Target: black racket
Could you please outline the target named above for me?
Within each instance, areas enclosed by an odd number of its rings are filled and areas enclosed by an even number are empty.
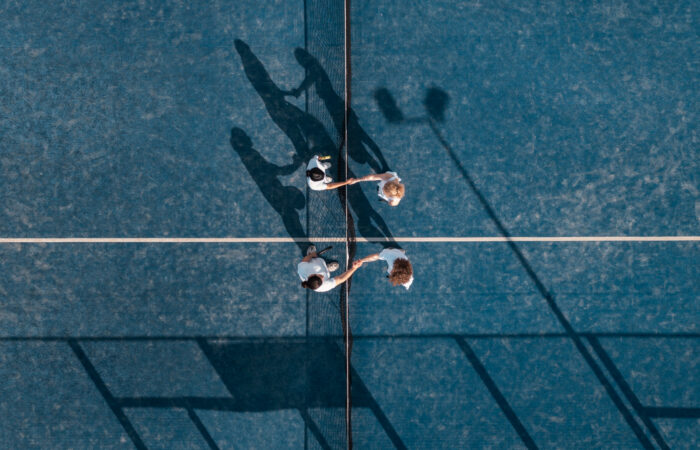
[[[332,249],[333,247],[331,246],[329,246],[319,251],[317,251],[317,255],[320,255]]]

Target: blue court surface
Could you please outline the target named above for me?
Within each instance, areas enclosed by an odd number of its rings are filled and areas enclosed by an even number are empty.
[[[344,4],[340,0],[80,1],[0,0],[0,449],[179,448],[346,448],[349,430],[356,449],[604,448],[693,449],[700,447],[700,163],[698,124],[700,53],[698,3],[690,0],[492,0],[353,0],[351,4],[351,109],[345,129]],[[405,249],[413,264],[415,280],[410,290],[388,284],[384,262],[368,263],[353,276],[348,297],[342,287],[323,295],[301,289],[295,267],[309,243],[334,246],[328,256],[345,266],[346,249],[355,259],[391,246]],[[406,198],[394,209],[378,200],[374,182],[330,192],[312,192],[305,187],[305,163],[313,154],[332,155],[333,172],[347,161],[348,177],[392,169],[406,184]],[[350,414],[347,418],[346,356],[350,361]],[[343,342],[348,309],[352,350]],[[347,129],[349,145],[337,150]],[[346,231],[357,238],[346,248]]]

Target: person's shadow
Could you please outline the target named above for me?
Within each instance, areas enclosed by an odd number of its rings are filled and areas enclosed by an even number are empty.
[[[298,88],[290,90],[292,95],[297,95],[315,85],[317,95],[321,98],[330,114],[339,137],[344,135],[345,127],[345,100],[336,93],[326,72],[317,59],[304,49],[298,48],[294,51],[295,58],[306,71],[306,77]],[[356,163],[369,165],[377,173],[382,173],[390,170],[388,165],[379,147],[369,136],[360,125],[357,116],[351,108],[348,113],[348,132],[350,137],[349,142],[348,154]],[[367,151],[366,147],[371,150],[374,156]]]
[[[344,166],[341,153],[334,143],[324,125],[315,117],[286,100],[286,96],[297,95],[302,91],[298,88],[292,91],[282,90],[272,80],[264,66],[247,44],[240,40],[235,40],[235,47],[241,59],[245,74],[262,100],[268,113],[277,126],[288,136],[292,143],[299,159],[297,167],[308,160],[314,155],[329,155],[333,157],[333,162],[339,169]],[[383,238],[382,246],[398,247],[389,228],[381,216],[372,206],[360,186],[347,188],[347,198],[351,209],[357,218],[357,227],[361,235],[367,238]],[[321,91],[326,105],[334,119],[336,126],[342,126],[344,111],[344,102],[332,89],[327,75],[318,62],[305,51],[298,49],[294,52],[300,60],[312,67],[316,74],[309,82],[303,82],[301,88],[315,80],[317,92]],[[351,130],[360,136],[365,135],[365,142],[370,141],[380,156],[379,149],[360,127],[355,117]],[[361,150],[350,148],[349,154],[353,157],[353,152],[363,152],[369,156],[360,143]],[[382,165],[373,160],[375,165],[381,170],[387,165],[381,156]],[[346,174],[339,170],[336,179],[343,180]],[[338,194],[343,202],[344,189],[338,189]],[[289,210],[276,209],[281,215],[286,214]],[[348,177],[356,176],[348,169]],[[263,180],[257,181],[262,190]],[[350,139],[351,145],[355,139]]]
[[[246,169],[257,185],[266,200],[282,218],[285,227],[289,235],[294,238],[305,238],[306,234],[300,220],[298,211],[305,207],[305,197],[301,190],[292,186],[284,186],[277,177],[291,174],[298,168],[300,161],[296,158],[292,163],[285,166],[278,166],[268,161],[255,149],[249,136],[241,128],[233,128],[231,132],[230,141],[232,147],[238,154]],[[307,244],[298,239],[296,242],[303,254],[306,249]]]
[[[291,91],[281,90],[273,81],[262,63],[255,55],[247,44],[241,40],[235,39],[234,44],[241,59],[246,76],[262,100],[271,119],[290,139],[300,159],[297,167],[315,155],[334,155],[337,151],[336,145],[330,137],[322,123],[312,116],[287,100],[286,96],[291,95]]]

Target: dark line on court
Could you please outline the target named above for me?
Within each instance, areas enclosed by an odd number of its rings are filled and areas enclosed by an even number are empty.
[[[78,343],[74,340],[68,340],[68,344],[71,348],[91,379],[109,407],[112,411],[137,449],[142,450],[146,450],[147,448],[141,439],[131,423],[121,408],[120,408],[104,382],[91,362]]]
[[[686,338],[695,339],[700,338],[700,333],[645,333],[633,332],[629,333],[615,332],[598,332],[596,333],[580,333],[584,336],[602,337],[639,338]]]
[[[643,409],[648,417],[659,418],[689,419],[687,418],[695,419],[700,418],[700,408],[684,407],[644,407]]]
[[[83,336],[79,337],[63,336],[10,336],[0,337],[0,341],[71,341],[81,342],[104,341],[189,341],[201,339],[207,340],[234,341],[243,341],[288,342],[310,340],[322,340],[333,341],[343,337],[343,335],[307,336],[262,336],[206,335],[193,335],[171,336],[156,335],[152,336],[144,335],[140,336]],[[558,333],[439,333],[417,334],[353,334],[353,340],[358,339],[453,339],[459,337],[470,339],[511,338],[569,338],[568,333]],[[700,333],[679,333],[597,332],[593,333],[582,332],[577,334],[582,337],[615,338],[641,338],[700,339]]]
[[[177,408],[207,410],[226,411],[244,411],[236,406],[237,402],[235,399],[227,397],[194,397],[190,396],[174,397],[121,397],[115,398],[115,402],[122,408]]]
[[[320,446],[325,450],[331,450],[331,447],[323,435],[321,431],[308,413],[305,409],[299,409],[300,414],[306,426],[311,432],[317,440]]]
[[[215,450],[219,450],[219,448],[208,431],[205,426],[201,421],[194,410],[190,408],[187,408],[187,413],[191,420],[197,428],[200,433],[207,443],[210,449]]]
[[[460,337],[455,340],[490,393],[527,448],[532,450],[538,448],[534,441],[504,396],[488,373],[485,367],[481,362],[478,357],[465,340]]]
[[[408,449],[401,438],[381,408],[379,404],[366,386],[362,381],[355,369],[351,367],[351,377],[355,380],[359,380],[356,389],[362,391],[357,394],[365,396],[371,410],[374,414],[378,421],[393,444],[397,449],[402,450]]]
[[[596,337],[587,337],[588,340],[596,353],[606,367],[609,372],[632,406],[635,411],[656,441],[659,446],[663,449],[670,449],[666,443],[655,425],[650,419],[641,403],[630,387],[621,373],[600,343]]]
[[[490,218],[506,241],[531,280],[534,284],[563,328],[579,352],[612,399],[618,409],[635,433],[642,444],[647,448],[653,448],[648,440],[617,394],[584,344],[581,338],[558,306],[552,295],[544,285],[524,255],[514,241],[512,241],[511,236],[507,229],[502,223],[485,197],[478,188],[450,145],[444,138],[431,117],[428,121],[429,126],[454,163]]]
[[[124,408],[163,408],[167,409],[176,408],[184,408],[189,412],[197,409],[201,410],[239,412],[250,411],[249,407],[244,409],[237,406],[238,402],[235,399],[227,397],[194,397],[184,396],[182,397],[123,397],[115,399],[115,403]],[[319,429],[306,410],[298,409],[306,426],[316,438],[320,444],[325,449],[331,448]],[[204,437],[215,446],[217,446],[202,424],[202,429],[198,428]],[[202,431],[207,432],[206,437]]]

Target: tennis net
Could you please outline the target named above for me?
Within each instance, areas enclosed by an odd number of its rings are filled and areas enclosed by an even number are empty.
[[[347,125],[349,90],[349,0],[306,0],[305,5],[305,54],[301,55],[305,62],[306,76],[311,82],[306,92],[306,108],[310,118],[326,131],[325,136],[309,142],[312,153],[331,157],[332,173],[337,181],[347,180]],[[307,335],[310,343],[320,337],[332,345],[326,359],[332,367],[321,372],[337,374],[331,379],[320,379],[318,369],[310,366],[308,375],[311,406],[308,413],[325,442],[320,442],[322,447],[352,448],[351,429],[350,355],[353,346],[349,324],[349,305],[350,281],[339,288],[326,293],[309,292],[307,298]],[[339,273],[349,268],[355,255],[355,229],[347,204],[347,187],[335,190],[336,195],[308,190],[307,201],[307,235],[345,239],[345,245],[329,244],[335,247],[323,257],[340,262]],[[323,393],[325,400],[314,407],[313,400],[318,398],[318,393]],[[321,242],[313,242],[320,248],[325,245]]]

